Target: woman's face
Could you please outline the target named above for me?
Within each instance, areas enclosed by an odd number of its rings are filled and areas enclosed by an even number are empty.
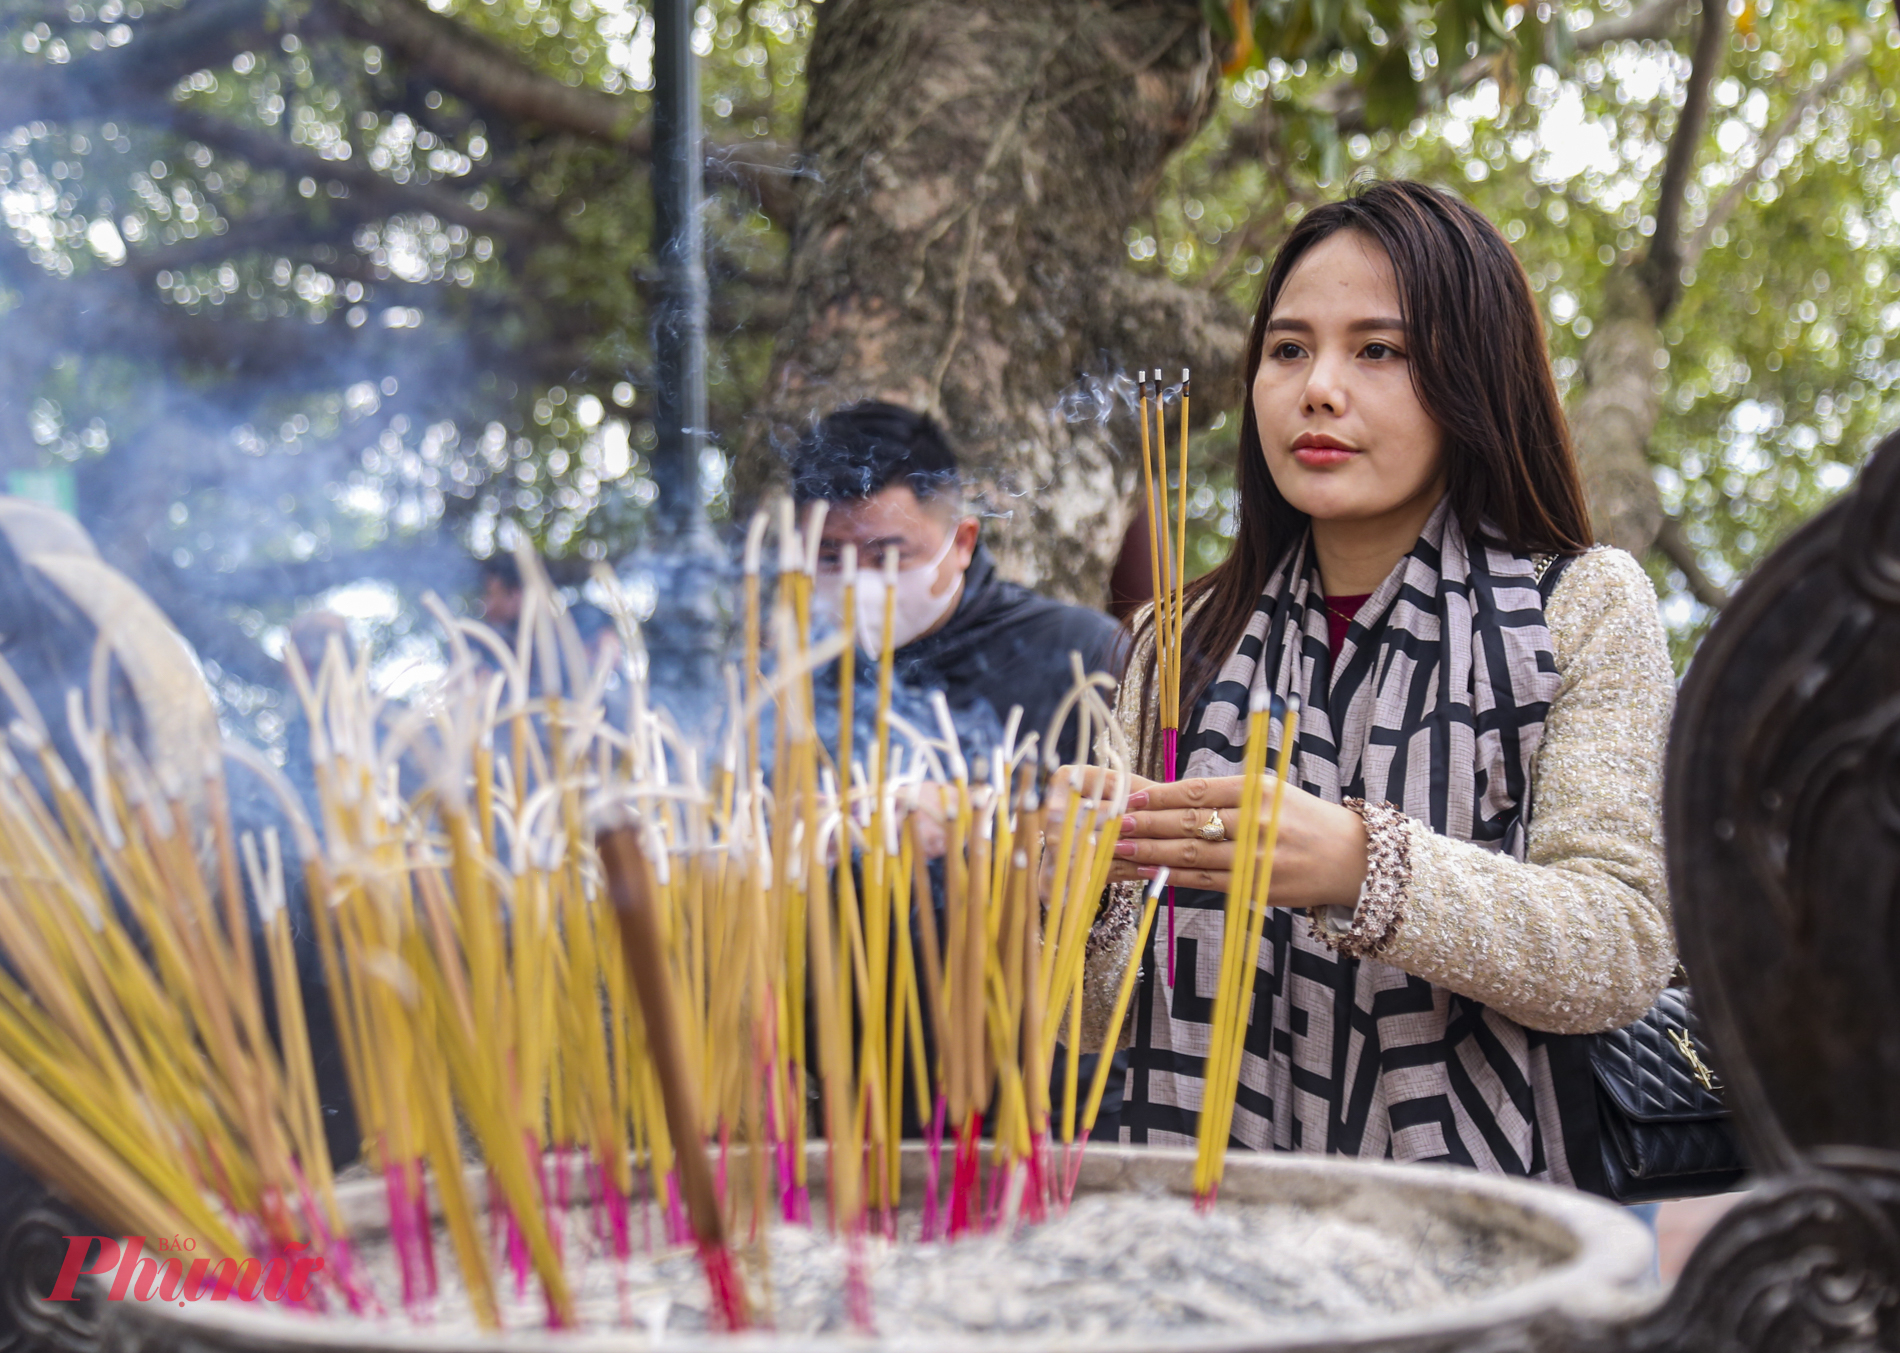
[[[1398,531],[1417,531],[1443,493],[1442,433],[1421,403],[1414,387],[1398,291],[1390,261],[1377,243],[1358,231],[1339,231],[1310,248],[1295,265],[1270,316],[1264,351],[1251,391],[1266,463],[1280,492],[1292,506],[1316,520],[1376,527],[1388,522]]]

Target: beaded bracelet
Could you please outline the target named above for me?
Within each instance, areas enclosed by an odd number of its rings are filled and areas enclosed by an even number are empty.
[[[1359,798],[1347,798],[1342,804],[1362,817],[1368,833],[1367,868],[1355,908],[1329,907],[1315,911],[1312,922],[1314,936],[1340,953],[1355,957],[1374,957],[1388,945],[1402,923],[1411,880],[1409,821],[1404,813],[1388,803],[1370,804]]]

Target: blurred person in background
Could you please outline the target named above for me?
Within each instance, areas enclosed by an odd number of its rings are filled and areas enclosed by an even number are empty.
[[[1074,683],[1071,654],[1079,652],[1086,672],[1109,671],[1116,655],[1117,624],[1102,612],[1053,600],[1000,577],[980,538],[980,520],[967,510],[958,459],[942,428],[929,416],[889,403],[867,400],[832,412],[795,445],[790,458],[793,496],[801,512],[820,499],[828,505],[821,536],[816,591],[820,613],[837,622],[842,604],[844,548],[855,546],[858,667],[874,678],[883,640],[885,552],[897,551],[894,630],[896,678],[915,691],[941,690],[959,725],[993,722],[999,730],[1017,704],[1023,708],[1022,733],[1041,733]],[[1060,742],[1065,759],[1073,757],[1074,724]]]
[[[510,647],[514,644],[521,613],[523,597],[523,581],[518,563],[511,553],[497,552],[479,562],[482,583],[480,620],[498,633]]]

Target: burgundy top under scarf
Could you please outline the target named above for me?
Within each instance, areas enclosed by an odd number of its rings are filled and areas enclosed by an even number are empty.
[[[1324,599],[1326,605],[1331,656],[1336,660],[1341,652],[1351,621],[1370,598],[1369,594],[1339,596],[1327,595]]]

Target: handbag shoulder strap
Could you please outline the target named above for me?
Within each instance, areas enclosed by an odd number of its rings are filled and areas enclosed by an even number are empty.
[[[1541,554],[1533,557],[1534,577],[1543,606],[1547,608],[1560,578],[1569,565],[1576,556],[1567,554]]]

